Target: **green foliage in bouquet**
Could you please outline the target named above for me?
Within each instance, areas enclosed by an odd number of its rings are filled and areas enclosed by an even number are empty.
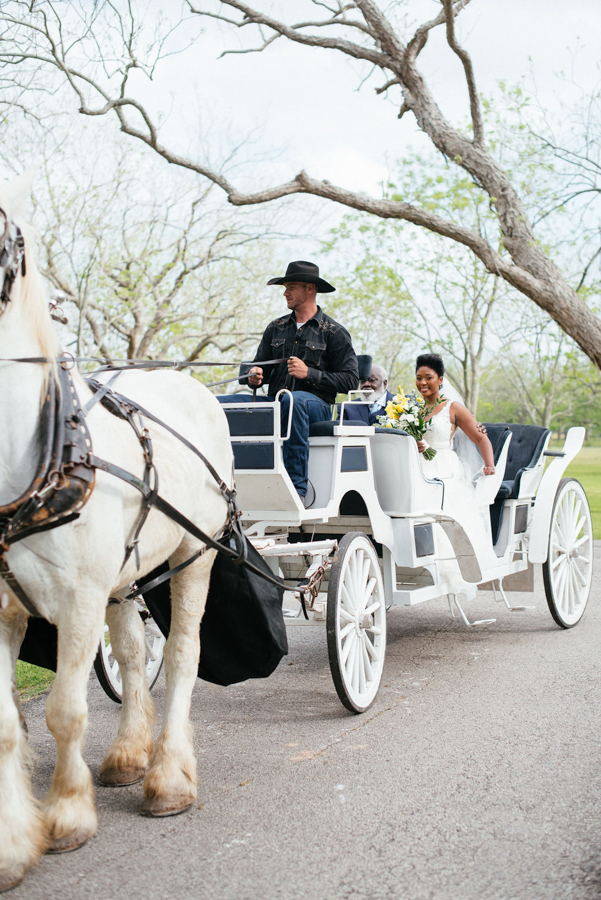
[[[431,426],[431,418],[426,419],[438,405],[446,402],[446,398],[441,397],[431,406],[426,406],[424,399],[415,393],[405,394],[399,385],[399,391],[386,406],[386,415],[378,417],[378,421],[381,426],[388,428],[399,428],[404,430],[418,441],[423,440],[426,432]],[[423,454],[425,459],[432,460],[436,454],[436,450],[428,446]]]

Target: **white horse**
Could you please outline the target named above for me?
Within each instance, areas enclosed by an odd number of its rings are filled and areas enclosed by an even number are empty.
[[[123,706],[119,730],[102,763],[100,779],[103,784],[129,784],[144,777],[144,814],[158,816],[176,814],[194,804],[197,778],[188,717],[199,658],[199,632],[215,551],[210,550],[172,579],[172,624],[165,650],[167,693],[164,722],[153,749],[153,706],[145,680],[145,648],[142,622],[131,600],[107,607],[108,597],[124,598],[129,584],[167,559],[173,567],[190,557],[202,544],[157,510],[152,510],[141,534],[139,571],[133,553],[123,569],[124,548],[132,539],[141,509],[141,496],[134,488],[99,470],[93,494],[77,520],[12,544],[5,557],[13,574],[43,616],[58,627],[58,662],[56,678],[46,704],[46,722],[56,741],[57,757],[50,791],[40,807],[33,798],[29,784],[27,743],[12,692],[13,669],[29,616],[15,596],[0,580],[0,891],[16,885],[44,851],[67,851],[81,846],[97,831],[92,776],[81,755],[87,720],[86,685],[107,614],[113,650],[123,676]],[[230,487],[232,482],[232,453],[226,420],[215,397],[195,380],[177,372],[131,372],[122,373],[114,388],[144,406],[199,448]],[[52,365],[0,361],[0,507],[20,496],[33,480],[40,457],[40,411]],[[206,533],[215,535],[226,522],[226,502],[202,461],[167,431],[145,419],[151,434],[162,496]],[[40,273],[35,263],[30,232],[21,225],[25,239],[26,274],[18,274],[7,303],[0,303],[0,360],[16,357],[56,357],[59,350]],[[140,477],[144,470],[143,451],[130,425],[97,403],[87,417],[95,454]],[[11,221],[17,215],[29,188],[19,179],[0,191],[0,207]],[[82,406],[92,395],[83,379],[74,373],[75,384]]]

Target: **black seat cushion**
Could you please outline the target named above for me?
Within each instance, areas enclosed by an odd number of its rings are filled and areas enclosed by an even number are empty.
[[[381,427],[382,426],[375,426],[375,433],[380,434],[387,434],[393,436],[409,436],[408,432],[402,429]]]
[[[490,423],[486,423],[485,426],[487,431],[487,435],[492,445],[495,465],[497,464],[507,436],[509,432],[509,428],[506,424]]]
[[[534,466],[539,459],[546,439],[550,432],[542,426],[499,423],[484,423],[495,452],[495,463],[496,463],[508,431],[512,432],[512,439],[509,447],[504,479],[501,484],[494,502],[490,508],[491,527],[493,544],[497,543],[500,534],[505,500],[518,498],[521,478],[525,470]]]
[[[524,471],[535,466],[540,458],[546,439],[551,431],[541,426],[517,424],[485,424],[492,443],[491,433],[496,433],[497,428],[510,429],[512,435],[503,482],[497,495],[499,499],[514,499],[518,497],[521,479]]]
[[[253,394],[248,392],[241,392],[225,395],[217,395],[216,399],[222,404],[249,402],[253,402]],[[264,402],[263,398],[260,402]]]

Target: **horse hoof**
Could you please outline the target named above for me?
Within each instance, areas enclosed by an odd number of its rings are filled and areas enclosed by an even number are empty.
[[[177,798],[164,798],[156,797],[146,798],[143,803],[140,812],[141,816],[152,817],[162,817],[179,815],[190,809],[194,804],[194,800],[188,796]]]
[[[49,854],[56,854],[70,852],[78,849],[87,843],[89,836],[88,834],[84,837],[76,834],[72,834],[56,839],[50,839],[48,848],[46,852]]]
[[[132,785],[140,782],[144,779],[146,770],[140,767],[131,767],[119,770],[113,769],[107,769],[99,774],[98,781],[101,786],[112,787],[119,787]]]
[[[27,866],[23,863],[12,867],[0,870],[0,892],[8,891],[21,883],[27,870]]]

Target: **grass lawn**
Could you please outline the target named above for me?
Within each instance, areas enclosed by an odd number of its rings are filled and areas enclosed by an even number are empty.
[[[20,696],[21,701],[27,701],[43,693],[49,689],[55,677],[55,673],[51,671],[18,660],[16,670],[16,681]]]
[[[585,446],[567,469],[565,474],[573,477],[580,481],[587,494],[592,514],[594,538],[601,541],[601,447]]]

